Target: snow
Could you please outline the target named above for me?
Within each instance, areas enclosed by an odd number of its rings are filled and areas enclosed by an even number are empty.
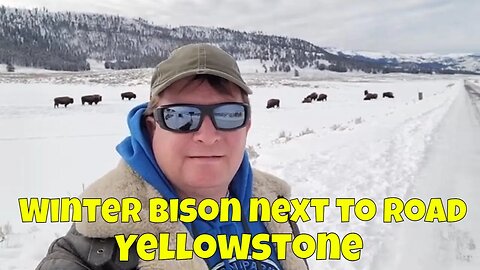
[[[88,62],[90,66],[90,70],[93,71],[101,71],[105,70],[105,65],[103,61],[101,61],[94,59],[87,59],[87,63]]]
[[[325,47],[327,48],[323,48],[328,52],[336,55],[340,52],[344,54],[351,55],[360,55],[365,57],[374,59],[391,58],[396,58],[402,61],[407,61],[426,62],[434,60],[438,61],[442,59],[457,58],[467,57],[471,55],[476,55],[473,53],[454,53],[439,55],[441,54],[433,53],[410,54],[402,53],[397,53],[386,51],[355,51],[339,48]]]
[[[428,63],[435,62],[444,64],[460,70],[467,70],[476,72],[480,70],[480,65],[478,62],[479,55],[475,53],[453,53],[441,55],[434,53],[410,54],[403,54],[388,52],[354,51],[329,47],[323,49],[337,56],[340,52],[346,55],[356,56],[356,55],[378,60],[379,59],[395,59],[400,62]]]
[[[14,66],[15,68],[15,72],[13,73],[7,72],[6,66],[8,65],[4,64],[0,64],[0,74],[5,73],[3,74],[26,73],[30,74],[37,73],[64,73],[64,71],[59,71],[47,70],[39,68],[30,67],[18,66]]]
[[[239,70],[240,70],[242,74],[249,73],[262,73],[264,72],[264,68],[261,66],[263,65],[260,61],[259,59],[251,59],[247,60],[243,60],[238,62]]]
[[[240,69],[246,73],[245,79],[255,92],[251,97],[253,121],[247,142],[254,166],[279,176],[292,184],[292,196],[303,198],[331,198],[323,223],[299,222],[300,230],[313,235],[322,232],[335,232],[341,237],[352,231],[362,235],[364,245],[359,261],[309,259],[310,269],[480,269],[480,246],[478,199],[480,167],[479,99],[465,91],[464,80],[469,80],[480,93],[478,78],[458,76],[388,74],[375,76],[359,73],[338,73],[302,70],[299,77],[293,77],[293,73],[263,74],[260,62],[240,62]],[[116,165],[119,157],[114,148],[128,133],[125,121],[128,110],[148,99],[150,69],[133,71],[94,71],[78,73],[31,74],[19,77],[7,74],[0,76],[0,122],[1,206],[0,225],[10,224],[13,230],[0,245],[0,270],[21,269],[34,269],[45,254],[50,243],[69,229],[69,223],[21,224],[17,199],[21,197],[65,197],[78,195],[83,189]],[[457,223],[432,223],[406,221],[402,223],[383,224],[381,215],[383,198],[398,197],[404,201],[418,197],[427,202],[429,198],[462,198],[468,205],[468,215]],[[335,198],[369,198],[376,202],[378,213],[371,221],[361,221],[354,217],[347,223],[340,222],[340,214],[335,205]],[[94,93],[103,95],[103,101],[97,106],[80,105],[81,95]],[[313,91],[328,94],[328,101],[302,104],[301,100]],[[75,99],[75,104],[54,109],[52,98],[67,94]],[[267,110],[264,105],[269,98],[280,98],[281,108]],[[363,101],[363,92],[367,89],[380,95],[378,100]],[[137,93],[137,100],[120,100],[120,92],[131,91]],[[380,98],[386,90],[395,93],[395,99]],[[423,100],[418,100],[418,92],[423,93]]]

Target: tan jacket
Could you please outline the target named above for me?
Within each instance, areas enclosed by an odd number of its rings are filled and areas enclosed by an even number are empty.
[[[96,222],[90,223],[86,221],[75,224],[76,228],[81,235],[91,238],[110,238],[118,234],[125,234],[123,235],[150,233],[156,235],[167,232],[173,235],[180,232],[189,234],[182,222],[149,223],[149,199],[155,197],[162,197],[158,191],[145,181],[123,161],[117,167],[89,186],[81,196],[83,198],[102,198],[102,200],[112,197],[119,200],[123,198],[132,197],[139,199],[143,207],[139,214],[143,221],[135,223],[107,223],[101,218],[97,218]],[[290,198],[290,187],[286,182],[269,174],[253,169],[253,197],[266,197],[271,202],[281,196]],[[192,260],[159,260],[147,261],[139,260],[138,269],[145,270],[169,270],[173,269],[208,270],[207,265],[203,259],[194,255]],[[297,257],[291,252],[287,252],[286,259],[280,261],[284,270],[297,270],[308,269],[304,260]],[[269,233],[292,233],[292,228],[289,223],[279,223],[273,221],[264,223]],[[175,250],[175,237],[170,237],[170,249]],[[193,239],[189,237],[187,241],[187,249],[192,250]],[[57,268],[40,267],[36,269],[47,270],[52,270]],[[48,260],[50,252],[44,260]],[[286,249],[291,251],[289,244]],[[99,212],[96,217],[101,217]]]

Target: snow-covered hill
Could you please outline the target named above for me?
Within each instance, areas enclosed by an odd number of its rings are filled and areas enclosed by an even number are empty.
[[[0,63],[10,63],[16,66],[39,67],[52,70],[66,70],[70,71],[91,70],[91,59],[101,62],[106,69],[129,69],[155,66],[160,61],[166,58],[172,50],[186,43],[203,42],[214,43],[240,60],[256,59],[263,62],[261,72],[292,72],[296,69],[311,69],[328,70],[341,73],[345,72],[360,71],[366,73],[443,73],[447,74],[460,73],[480,73],[480,55],[449,55],[445,56],[419,55],[415,56],[371,53],[359,53],[330,49],[300,39],[263,34],[259,32],[243,32],[220,27],[214,28],[191,26],[168,27],[155,25],[141,18],[130,18],[101,14],[89,14],[73,12],[51,12],[45,9],[22,9],[0,6]]]
[[[381,61],[393,63],[396,62],[400,63],[404,62],[406,63],[429,64],[436,63],[441,64],[453,70],[459,70],[476,72],[480,73],[480,54],[471,53],[467,54],[463,53],[459,54],[452,53],[452,54],[441,55],[433,53],[413,54],[403,54],[387,52],[354,51],[335,48],[324,48],[327,52],[337,55],[347,55],[353,57],[358,56]]]

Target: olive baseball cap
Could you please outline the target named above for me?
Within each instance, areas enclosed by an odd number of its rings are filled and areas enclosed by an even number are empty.
[[[246,84],[242,78],[236,60],[223,50],[213,45],[204,43],[198,43],[185,45],[174,50],[167,59],[159,63],[155,68],[151,81],[151,86],[150,97],[156,96],[176,81],[189,76],[199,74],[208,74],[221,77],[237,85],[247,94],[252,94],[251,90]]]

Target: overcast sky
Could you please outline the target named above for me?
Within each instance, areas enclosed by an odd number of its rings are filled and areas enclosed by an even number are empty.
[[[480,53],[480,1],[476,0],[0,0],[0,4],[12,7],[45,7],[51,11],[71,10],[70,11],[105,13],[131,17],[141,17],[156,24],[173,26],[186,25],[197,25],[213,27],[222,27],[245,31],[261,31],[265,33],[304,39],[322,47],[333,47],[347,50],[404,53]]]

